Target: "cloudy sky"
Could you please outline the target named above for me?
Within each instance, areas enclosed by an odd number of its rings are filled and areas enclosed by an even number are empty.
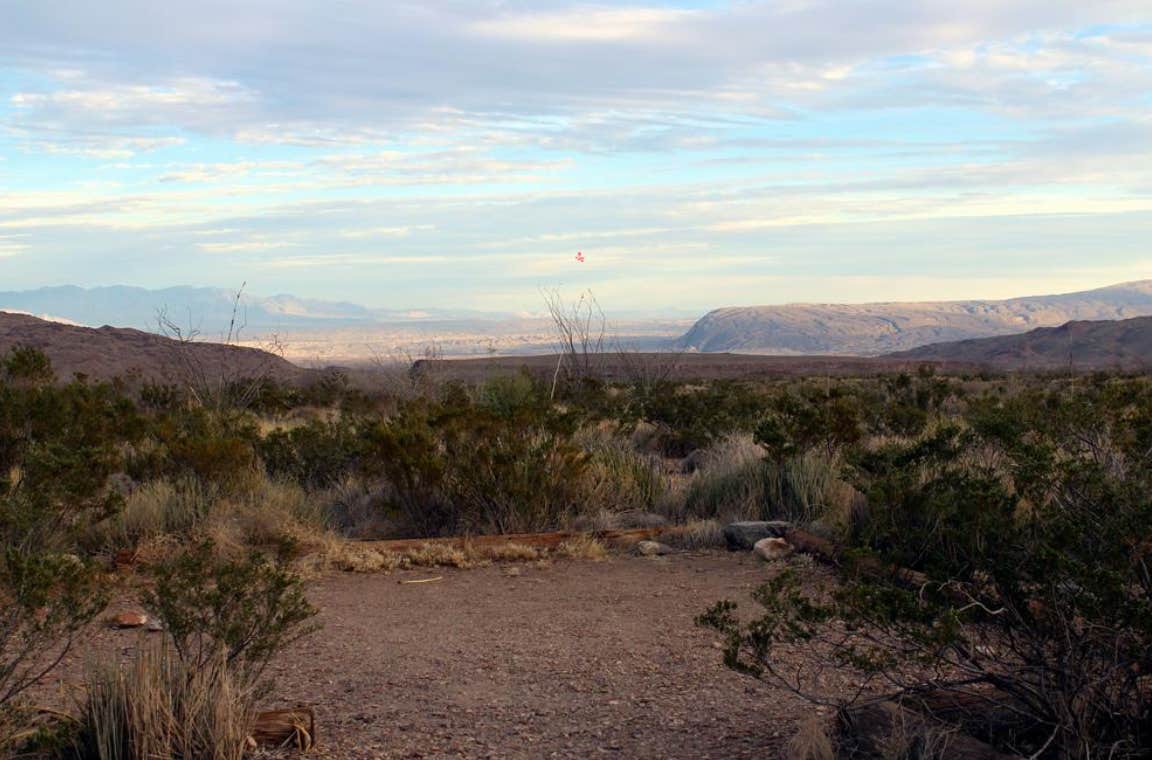
[[[0,282],[5,290],[55,284],[209,285],[355,301],[376,306],[459,306],[499,310],[538,308],[541,287],[591,288],[608,310],[682,308],[758,303],[1009,296],[1083,288],[1152,276],[1152,11],[1149,0],[695,0],[584,4],[550,0],[0,0]]]

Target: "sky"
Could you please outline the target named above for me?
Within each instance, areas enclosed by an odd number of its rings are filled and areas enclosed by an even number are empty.
[[[1152,4],[1147,0],[779,0],[572,3],[564,0],[0,0],[0,284],[4,290],[57,285],[214,286],[356,302],[375,307],[464,307],[499,311],[540,310],[542,289],[592,290],[606,311],[684,309],[803,301],[836,302],[992,297],[1064,292],[1152,276]]]

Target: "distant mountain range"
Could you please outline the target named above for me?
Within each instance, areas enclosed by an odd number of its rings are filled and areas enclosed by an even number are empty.
[[[217,337],[228,329],[236,296],[234,291],[210,288],[178,287],[155,290],[123,286],[88,288],[61,286],[26,291],[0,292],[0,310],[25,313],[43,318],[91,326],[109,325],[155,331],[161,311],[184,330],[196,329],[209,338]],[[239,318],[249,332],[350,327],[361,325],[477,321],[511,319],[511,315],[456,309],[396,310],[374,309],[351,303],[307,299],[289,295],[262,297],[243,293],[240,302]]]
[[[933,343],[1020,333],[1039,327],[1057,326],[1074,320],[1113,320],[1152,315],[1152,279],[1081,292],[997,300],[938,302],[901,302],[852,305],[834,304],[798,304],[727,308],[712,311],[696,323],[679,341],[680,347],[701,352],[740,352],[786,355],[818,355],[835,354],[872,356],[907,350]]]
[[[804,304],[727,308],[709,312],[676,341],[685,324],[636,315],[635,322],[612,328],[636,335],[626,343],[640,342],[648,348],[676,346],[701,353],[731,352],[787,356],[802,355],[882,356],[939,343],[1017,334],[1038,328],[1088,320],[1120,320],[1152,315],[1152,279],[1074,293],[995,300],[845,304]],[[352,303],[307,299],[289,295],[261,297],[245,293],[240,299],[239,321],[249,339],[274,332],[291,337],[289,343],[334,341],[376,343],[408,336],[426,342],[449,339],[461,344],[498,343],[502,353],[548,350],[552,326],[546,317],[454,309],[374,309]],[[157,332],[159,315],[163,313],[184,331],[197,330],[203,340],[218,340],[227,331],[237,294],[224,289],[180,287],[155,290],[123,286],[89,288],[65,286],[18,292],[0,292],[0,311],[18,312],[66,324],[95,327],[105,325]]]
[[[907,361],[950,362],[981,365],[1009,369],[1146,369],[1152,367],[1152,316],[1113,321],[1074,321],[1055,327],[1040,328],[1021,334],[934,344],[907,351],[890,354],[883,358]]]

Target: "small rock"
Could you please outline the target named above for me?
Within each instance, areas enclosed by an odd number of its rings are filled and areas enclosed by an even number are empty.
[[[165,630],[163,623],[159,620],[154,618],[149,618],[145,626],[146,630],[150,632],[161,632]]]
[[[136,550],[132,549],[125,549],[116,552],[112,559],[114,569],[121,570],[132,568],[138,563],[138,554]]]
[[[758,556],[765,561],[774,561],[785,558],[790,555],[794,551],[792,546],[788,542],[782,538],[771,537],[760,540],[754,545],[753,552]]]
[[[636,546],[636,551],[642,556],[662,556],[670,554],[674,551],[668,546],[658,542],[649,540],[639,542]]]
[[[792,527],[791,523],[784,521],[748,521],[729,524],[723,530],[724,537],[729,551],[751,551],[758,541],[772,537],[783,537],[786,531]]]
[[[112,622],[113,627],[121,629],[131,629],[144,627],[148,624],[149,620],[148,616],[144,613],[136,611],[125,611],[117,614],[113,617]]]

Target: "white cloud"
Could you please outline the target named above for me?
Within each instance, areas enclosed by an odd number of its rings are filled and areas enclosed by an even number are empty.
[[[672,45],[684,39],[686,27],[701,15],[699,11],[659,8],[619,8],[588,6],[534,13],[522,13],[479,20],[470,25],[470,31],[483,36],[520,40],[531,43],[544,42],[609,42],[641,40],[648,43]]]

